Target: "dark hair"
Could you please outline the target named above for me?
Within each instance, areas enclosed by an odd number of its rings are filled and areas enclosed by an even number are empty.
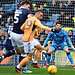
[[[44,13],[45,12],[41,9],[39,9],[34,12],[40,12]]]
[[[56,24],[57,25],[58,24],[62,24],[61,21],[57,21]]]
[[[18,5],[19,7],[25,4],[29,4],[31,8],[32,6],[32,5],[30,1],[28,0],[24,0],[18,3]]]

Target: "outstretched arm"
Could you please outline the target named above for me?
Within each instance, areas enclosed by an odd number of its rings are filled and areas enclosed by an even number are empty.
[[[48,42],[49,40],[50,42],[51,34],[52,33],[49,33],[45,41],[44,42],[43,46],[46,46]]]
[[[51,31],[51,28],[47,27],[49,26],[45,26],[40,22],[42,21],[36,20],[35,23],[35,25],[44,30],[48,30]]]

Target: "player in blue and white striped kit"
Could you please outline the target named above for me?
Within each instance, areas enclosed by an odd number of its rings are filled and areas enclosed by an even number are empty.
[[[23,42],[22,38],[23,34],[22,30],[20,30],[21,25],[25,22],[28,17],[29,14],[31,14],[31,9],[32,5],[30,1],[26,0],[19,2],[18,7],[15,11],[14,14],[14,16],[13,20],[14,18],[14,23],[12,31],[8,30],[9,36],[10,34],[10,39],[8,38],[4,46],[5,46],[7,52],[5,53],[1,56],[0,57],[0,61],[1,61],[7,57],[14,55],[17,50],[17,46],[19,48],[23,47]],[[20,58],[20,62],[23,58],[24,56],[25,58],[25,53],[24,52],[22,53],[21,54],[19,58]],[[33,71],[28,70],[24,71],[27,73],[31,73]],[[12,42],[11,43],[11,41],[12,41]],[[13,46],[14,46],[14,47],[13,48]],[[14,50],[14,48],[15,48],[15,49]],[[22,49],[21,48],[21,50],[22,50]]]
[[[59,22],[56,22],[55,29],[51,32],[49,33],[45,41],[44,42],[43,46],[47,46],[46,45],[48,41],[52,41],[52,43],[50,47],[49,46],[48,55],[49,61],[51,58],[51,53],[57,50],[59,49],[57,48],[59,48],[63,49],[66,53],[69,60],[73,67],[75,67],[74,62],[70,53],[67,42],[68,35],[61,27],[61,22],[57,21]],[[48,61],[48,63],[49,63],[49,62]]]

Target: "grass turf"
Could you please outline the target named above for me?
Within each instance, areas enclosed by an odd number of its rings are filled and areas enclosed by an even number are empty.
[[[0,75],[19,75],[15,72],[15,68],[14,67],[6,66],[0,66]],[[70,67],[67,68],[63,67],[64,68],[58,68],[58,70],[56,74],[54,75],[75,75],[75,69],[74,69]],[[33,71],[31,74],[24,74],[24,73],[20,75],[51,75],[47,73],[47,69],[43,68],[38,69],[32,68],[32,72]]]

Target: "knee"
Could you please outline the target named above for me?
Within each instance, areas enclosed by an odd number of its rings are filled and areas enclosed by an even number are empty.
[[[34,46],[37,50],[42,50],[42,46],[41,45],[38,45]]]
[[[32,60],[32,54],[28,54],[28,59],[31,60]]]

